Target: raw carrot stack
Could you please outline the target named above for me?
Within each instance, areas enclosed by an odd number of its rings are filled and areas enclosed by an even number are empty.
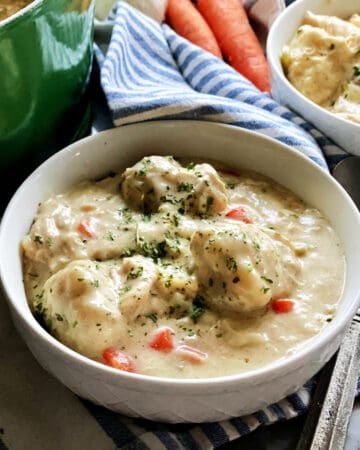
[[[178,34],[207,51],[222,59],[221,51],[213,33],[204,19],[190,0],[168,0],[166,15],[166,20]]]
[[[270,91],[270,85],[269,68],[264,54],[260,44],[250,24],[245,10],[242,4],[241,0],[197,0],[198,9],[207,22],[214,34],[219,44],[221,50],[225,58],[229,63],[233,67],[256,85],[262,91]],[[180,0],[173,0],[176,2]]]

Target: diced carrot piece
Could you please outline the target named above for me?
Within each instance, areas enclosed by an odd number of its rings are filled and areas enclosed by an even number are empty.
[[[178,353],[181,357],[181,358],[186,360],[192,363],[193,364],[199,364],[205,361],[208,357],[207,353],[203,352],[200,350],[190,346],[186,345],[180,345],[176,347],[176,353]]]
[[[253,222],[247,216],[244,207],[239,206],[231,210],[227,213],[226,212],[226,217],[228,217],[234,219],[243,221],[245,223],[250,224]]]
[[[78,226],[78,231],[86,236],[90,238],[94,238],[96,235],[95,227],[96,223],[96,219],[92,217],[87,217],[81,221]]]
[[[294,307],[294,301],[290,299],[275,299],[271,304],[271,306],[274,312],[282,314],[283,313],[288,313],[292,311]]]
[[[131,358],[123,352],[119,350],[112,348],[107,348],[103,351],[102,355],[107,365],[117,369],[129,372],[135,372],[134,364]]]
[[[171,351],[174,347],[173,338],[174,333],[172,329],[168,327],[163,327],[158,330],[157,331],[149,345],[152,348],[159,351],[167,352]]]

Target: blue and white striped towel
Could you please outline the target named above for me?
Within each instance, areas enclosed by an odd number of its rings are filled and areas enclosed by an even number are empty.
[[[166,25],[161,26],[126,4],[118,2],[113,31],[109,48],[105,58],[97,51],[97,56],[101,66],[101,82],[116,126],[138,122],[165,119],[195,119],[226,123],[256,131],[276,139],[301,151],[325,169],[344,157],[346,153],[303,119],[278,104],[267,94],[262,93],[247,80],[223,62],[180,37]],[[119,448],[126,449],[166,448],[171,449],[211,449],[251,432],[260,426],[295,417],[306,412],[314,382],[310,381],[297,392],[283,400],[251,415],[214,424],[174,425],[157,424],[143,420],[126,418],[86,402],[87,407]]]
[[[255,86],[225,63],[182,38],[166,25],[161,26],[123,2],[119,2],[112,37],[108,51],[102,64],[101,81],[116,126],[137,122],[165,119],[195,119],[226,123],[253,130],[276,139],[301,151],[323,167],[327,168],[326,159],[330,166],[343,158],[346,153],[306,121],[289,110],[275,102],[268,94],[260,92]]]

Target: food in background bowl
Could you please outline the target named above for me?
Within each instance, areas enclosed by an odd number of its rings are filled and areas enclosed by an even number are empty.
[[[120,369],[149,375],[182,378],[205,378],[253,370],[293,353],[331,321],[342,291],[345,267],[342,247],[332,227],[319,211],[306,205],[296,196],[273,181],[249,172],[227,173],[205,162],[181,164],[170,156],[148,156],[123,172],[100,181],[81,184],[69,191],[49,198],[40,205],[29,234],[22,241],[25,286],[32,310],[49,331],[63,343],[86,356]]]
[[[336,114],[315,103],[300,92],[287,78],[281,62],[281,57],[285,46],[291,42],[300,26],[307,11],[311,11],[315,15],[336,17],[347,20],[352,16],[360,13],[360,0],[297,0],[284,10],[277,18],[270,29],[267,41],[267,55],[271,72],[271,89],[273,97],[281,104],[288,107],[303,117],[345,150],[356,155],[360,155],[359,137],[360,133],[360,123],[345,119],[340,114]],[[336,45],[337,40],[342,41],[342,37],[329,39],[329,47],[324,49],[324,56],[320,55],[314,65],[326,60],[327,55],[331,52],[330,47],[332,42]],[[333,77],[331,71],[325,69],[320,78],[324,79]],[[350,78],[355,72],[351,62],[345,72],[350,74]],[[338,58],[342,61],[346,56],[346,52]],[[316,50],[309,48],[310,57]]]
[[[327,16],[314,14],[308,11],[305,15],[301,25],[297,30],[295,35],[289,44],[285,46],[281,58],[285,73],[290,82],[306,97],[335,114],[345,119],[360,123],[360,16],[356,14],[352,15],[347,21],[334,16]]]
[[[360,285],[358,270],[360,263],[360,240],[353,238],[360,234],[360,214],[347,194],[325,171],[298,152],[274,140],[239,128],[213,123],[177,120],[141,123],[109,130],[78,142],[53,156],[34,172],[17,191],[4,214],[0,230],[0,272],[5,294],[15,323],[23,338],[41,365],[78,395],[126,415],[144,417],[151,420],[173,422],[202,422],[215,421],[251,413],[277,401],[296,390],[320,369],[337,350],[345,330],[358,305]],[[170,149],[175,158],[192,161],[196,158],[206,161],[216,161],[236,172],[240,169],[254,171],[272,179],[289,189],[306,203],[321,211],[331,224],[342,244],[346,262],[345,281],[333,320],[294,352],[256,369],[230,375],[196,379],[161,377],[118,370],[88,358],[62,344],[42,327],[31,312],[24,290],[22,262],[19,246],[22,239],[28,233],[39,204],[52,196],[70,191],[81,182],[103,178],[116,168],[123,170],[148,155],[146,151],[162,156],[168,155]],[[286,322],[292,317],[285,313],[277,316]],[[110,360],[113,354],[107,351],[106,356]]]
[[[0,20],[2,20],[14,14],[32,2],[34,0],[0,0]]]

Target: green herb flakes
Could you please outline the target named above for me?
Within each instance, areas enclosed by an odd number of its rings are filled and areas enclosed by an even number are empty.
[[[35,235],[34,240],[36,242],[40,244],[43,244],[43,240],[42,236],[38,235]]]
[[[131,291],[132,287],[133,286],[125,286],[119,290],[119,296],[121,296],[130,291]]]
[[[270,284],[273,284],[273,280],[268,278],[264,276],[260,276],[261,279],[266,282]]]
[[[207,309],[205,298],[202,296],[198,294],[194,299],[192,304],[192,308],[190,314],[190,318],[192,319],[194,323],[197,323],[198,319],[204,314],[206,307]]]
[[[226,260],[226,267],[232,272],[236,272],[237,270],[237,264],[234,258],[232,257],[227,257]]]
[[[140,176],[145,177],[147,174],[147,170],[144,168],[143,168],[139,170],[138,173]]]
[[[141,276],[142,276],[143,272],[143,267],[141,266],[136,269],[138,270],[133,269],[128,273],[127,278],[128,279],[136,279]]]
[[[180,182],[177,186],[177,192],[190,192],[194,189],[194,185],[190,183],[186,182]]]
[[[136,252],[136,250],[134,249],[126,249],[121,253],[120,257],[122,258],[125,257],[129,257],[133,256]]]
[[[145,242],[139,245],[140,248],[144,255],[144,256],[149,257],[155,260],[156,261],[160,258],[166,257],[167,253],[167,249],[166,251],[167,244],[165,240],[164,240],[160,242]]]
[[[113,233],[109,231],[106,235],[105,238],[106,240],[110,241],[114,241],[115,239]]]
[[[157,318],[157,313],[152,313],[145,316],[150,319],[152,322],[157,323],[158,317]]]

